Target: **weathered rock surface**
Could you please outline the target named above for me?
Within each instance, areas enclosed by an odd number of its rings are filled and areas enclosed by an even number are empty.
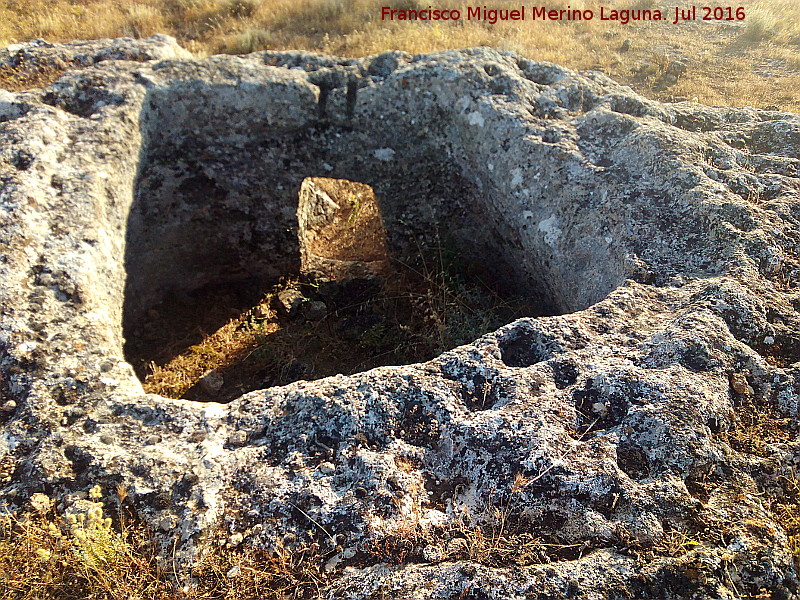
[[[2,499],[12,511],[26,506],[35,492],[56,496],[64,507],[81,500],[92,486],[128,488],[130,504],[152,525],[160,543],[186,565],[220,539],[264,547],[319,542],[333,572],[324,596],[342,598],[626,598],[734,598],[767,592],[774,598],[798,598],[797,572],[786,534],[765,507],[796,470],[800,453],[794,434],[753,454],[728,444],[724,435],[753,401],[796,421],[800,404],[800,256],[800,119],[793,114],[648,101],[598,73],[580,73],[487,48],[414,56],[398,52],[356,60],[281,52],[144,62],[109,60],[67,74],[46,89],[0,95],[0,276],[1,462],[12,475],[2,485]],[[297,196],[303,178],[316,175],[362,181],[377,190],[394,253],[441,232],[452,237],[464,257],[539,301],[554,316],[517,321],[432,361],[252,392],[229,404],[201,404],[144,394],[123,353],[126,326],[168,294],[238,279],[276,277],[298,267]],[[490,542],[476,543],[478,528],[488,537],[507,516],[505,534],[539,539],[534,557],[497,559]],[[129,41],[91,50],[125,60]]]
[[[61,69],[86,67],[110,60],[145,61],[171,59],[189,59],[193,55],[178,45],[175,39],[162,34],[157,34],[149,38],[143,39],[122,38],[114,40],[108,39],[70,42],[57,44],[49,43],[42,39],[20,44],[16,44],[0,49],[0,68],[27,70]]]

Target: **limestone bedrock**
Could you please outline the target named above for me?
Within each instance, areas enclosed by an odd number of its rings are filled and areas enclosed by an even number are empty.
[[[788,113],[650,101],[596,72],[579,73],[487,47],[413,56],[398,51],[354,60],[291,51],[192,59],[169,37],[52,45],[37,41],[0,51],[2,65],[51,63],[55,55],[66,73],[48,88],[0,94],[0,240],[0,348],[2,500],[10,511],[26,509],[34,492],[49,494],[66,511],[97,484],[109,495],[119,484],[182,575],[219,540],[234,539],[252,547],[299,546],[317,541],[330,573],[324,597],[452,598],[467,591],[475,598],[731,598],[769,592],[773,598],[798,598],[797,574],[786,533],[767,509],[800,458],[793,428],[780,440],[765,439],[758,452],[730,443],[727,433],[757,404],[794,424],[800,402],[799,117]],[[297,196],[304,177],[338,177],[372,185],[380,201],[391,250],[396,256],[445,234],[465,260],[540,303],[548,317],[520,319],[431,361],[251,392],[228,404],[202,404],[145,394],[123,354],[124,328],[168,295],[244,279],[268,281],[299,267]],[[476,535],[506,536],[489,549]],[[498,550],[508,540],[519,545],[517,556]],[[403,560],[375,551],[404,547]]]

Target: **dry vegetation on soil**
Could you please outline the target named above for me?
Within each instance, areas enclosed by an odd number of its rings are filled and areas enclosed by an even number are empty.
[[[290,549],[280,543],[270,551],[218,547],[192,568],[193,587],[179,588],[169,581],[174,566],[169,559],[159,561],[145,528],[137,522],[128,508],[124,487],[105,495],[98,485],[89,492],[88,512],[61,516],[45,494],[33,494],[30,511],[20,518],[0,518],[0,600],[59,598],[65,600],[93,598],[119,600],[147,599],[196,600],[280,600],[321,598],[320,589],[340,565],[330,560],[342,550],[329,542],[330,535],[322,527],[317,536]],[[431,557],[420,554],[420,548],[448,538],[448,553],[440,559],[456,560],[463,559],[490,566],[529,565],[578,556],[587,548],[549,543],[532,535],[515,506],[521,492],[537,479],[517,475],[506,490],[487,500],[482,514],[471,515],[465,509],[460,520],[445,529],[427,532],[414,525],[388,533],[345,561],[356,568],[381,563],[431,562]]]
[[[555,62],[578,70],[598,69],[647,96],[663,100],[696,99],[705,104],[762,107],[773,106],[800,112],[800,4],[793,0],[747,0],[738,4],[746,8],[744,21],[697,21],[673,25],[670,21],[621,23],[601,20],[552,22],[535,21],[490,23],[474,21],[420,23],[404,21],[381,21],[380,8],[384,3],[395,8],[464,7],[479,3],[396,0],[388,3],[375,0],[144,0],[122,3],[109,0],[7,0],[0,4],[0,45],[37,38],[55,41],[125,36],[144,37],[159,32],[175,35],[182,45],[200,55],[216,53],[246,53],[259,50],[304,49],[346,56],[360,56],[396,49],[417,53],[481,45],[513,50],[534,59]],[[609,8],[666,8],[674,12],[675,5],[661,0],[584,0],[574,6],[597,10],[601,4]],[[675,60],[685,63],[687,70],[674,85],[665,88],[657,83]],[[518,0],[494,0],[492,8],[519,7]],[[5,87],[21,87],[31,82],[18,82],[6,72]],[[567,0],[545,2],[548,8],[567,8]]]

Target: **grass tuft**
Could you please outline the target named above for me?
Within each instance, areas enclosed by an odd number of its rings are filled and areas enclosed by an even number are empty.
[[[6,513],[0,516],[0,600],[11,600],[56,598],[66,600],[93,598],[120,600],[167,598],[174,592],[174,587],[159,569],[146,529],[118,516],[116,520],[106,515],[103,502],[86,502],[86,510],[58,516],[45,494],[34,494],[32,501],[35,509],[19,516]]]

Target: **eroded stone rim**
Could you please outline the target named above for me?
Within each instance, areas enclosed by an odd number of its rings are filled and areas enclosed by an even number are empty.
[[[89,485],[125,483],[140,514],[162,527],[159,542],[187,561],[209,546],[205,536],[220,523],[258,546],[308,525],[288,507],[301,502],[316,519],[356,548],[371,536],[389,534],[415,518],[426,526],[453,521],[455,505],[477,508],[490,490],[505,490],[517,469],[546,486],[524,492],[519,502],[545,533],[602,549],[577,561],[560,561],[547,568],[481,569],[481,587],[561,593],[578,573],[597,594],[610,585],[609,562],[629,590],[642,592],[641,575],[668,590],[673,563],[660,557],[641,564],[615,547],[619,530],[646,547],[672,528],[691,527],[698,513],[714,532],[725,526],[739,545],[733,550],[704,539],[701,553],[707,583],[692,583],[705,593],[728,585],[724,573],[736,573],[746,594],[762,585],[788,595],[796,593],[796,577],[785,534],[746,492],[765,489],[795,455],[792,445],[770,444],[771,459],[734,452],[711,431],[724,429],[749,391],[796,418],[800,394],[793,341],[798,336],[797,291],[781,282],[797,278],[796,236],[798,118],[792,115],[650,102],[596,74],[581,75],[506,53],[478,49],[414,57],[395,52],[357,61],[286,52],[146,64],[112,63],[67,76],[43,92],[0,96],[4,130],[2,202],[6,259],[1,265],[3,391],[17,402],[6,414],[0,449],[27,477],[5,484],[3,499],[22,507],[29,492],[47,490],[79,511]],[[608,237],[621,247],[620,274],[630,278],[604,300],[578,313],[536,320],[522,320],[427,363],[254,392],[223,408],[144,396],[120,355],[121,246],[126,210],[107,200],[123,198],[136,177],[137,105],[167,77],[254,80],[267,74],[286,90],[270,102],[306,97],[308,118],[320,119],[317,89],[330,84],[324,117],[336,123],[356,123],[366,109],[349,101],[351,75],[367,83],[357,96],[395,85],[399,101],[426,107],[462,86],[470,91],[455,118],[454,137],[471,141],[475,154],[461,159],[467,165],[504,152],[564,169],[575,185],[598,184],[584,196],[620,220]],[[332,589],[355,586],[363,598],[377,588],[377,573],[407,590],[424,590],[434,575],[411,563],[395,569],[344,573]],[[534,174],[495,164],[503,198],[520,198]],[[535,221],[535,234],[546,243],[576,203],[562,202]],[[708,463],[731,475],[697,499],[698,470]],[[380,497],[400,493],[402,510],[381,512]],[[450,496],[431,481],[469,482]],[[433,584],[443,593],[463,580],[448,571],[448,581]],[[408,473],[397,468],[397,456],[413,461]],[[505,135],[506,144],[483,140],[486,134]],[[492,399],[475,411],[477,393]],[[429,504],[427,485],[440,500]],[[94,167],[113,163],[114,173]],[[168,507],[159,494],[171,493]]]

